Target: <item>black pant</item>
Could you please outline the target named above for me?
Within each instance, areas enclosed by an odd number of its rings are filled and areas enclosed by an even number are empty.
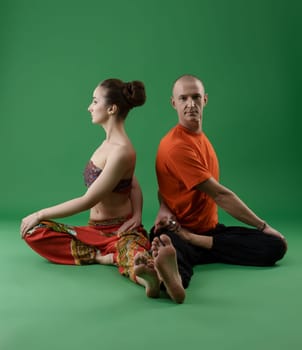
[[[184,288],[188,287],[191,278],[193,274],[193,267],[196,265],[212,263],[222,263],[253,266],[271,266],[283,257],[286,251],[286,245],[282,239],[276,236],[264,233],[255,229],[240,227],[227,227],[224,225],[220,224],[213,230],[203,234],[213,237],[213,245],[211,249],[207,249],[195,246],[183,240],[173,232],[167,231],[163,232],[171,238],[172,243],[176,250],[178,266]],[[151,242],[155,236],[153,227],[150,234]]]

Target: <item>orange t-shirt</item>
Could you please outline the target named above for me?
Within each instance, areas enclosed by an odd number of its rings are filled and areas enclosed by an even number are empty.
[[[219,169],[218,160],[213,147],[204,133],[197,134],[191,132],[179,124],[168,132],[166,136],[160,141],[156,159],[156,169],[159,192],[162,198],[165,203],[176,217],[181,226],[191,230],[195,233],[200,234],[213,228],[217,225],[218,221],[217,205],[207,194],[196,189],[195,186],[203,182],[212,177],[219,181]]]

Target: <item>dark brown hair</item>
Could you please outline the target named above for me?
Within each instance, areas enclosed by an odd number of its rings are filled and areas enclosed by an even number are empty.
[[[98,85],[106,89],[105,97],[106,101],[109,105],[116,104],[119,110],[119,116],[125,118],[130,110],[134,107],[140,106],[144,104],[146,99],[145,88],[144,84],[140,81],[124,82],[118,79],[107,79],[102,82]]]

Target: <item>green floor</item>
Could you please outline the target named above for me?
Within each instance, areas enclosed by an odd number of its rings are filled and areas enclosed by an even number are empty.
[[[302,300],[302,265],[301,256],[302,238],[300,230],[301,225],[283,223],[280,228],[287,233],[289,248],[288,254],[278,266],[271,268],[255,268],[214,264],[196,268],[192,283],[187,292],[186,302],[182,305],[175,305],[167,299],[152,300],[145,297],[143,289],[120,276],[114,267],[93,265],[80,267],[55,265],[47,262],[38,256],[18,237],[18,222],[0,222],[1,241],[0,268],[1,272],[0,299],[0,350],[29,349],[33,350],[64,349],[70,350],[95,349],[186,349],[259,350],[283,349],[297,350],[302,348],[302,327],[301,322]]]

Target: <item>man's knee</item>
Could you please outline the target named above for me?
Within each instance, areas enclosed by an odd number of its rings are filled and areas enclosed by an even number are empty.
[[[287,243],[285,239],[286,238],[278,237],[274,236],[267,250],[267,253],[268,265],[274,265],[275,263],[283,258],[287,250]]]
[[[287,251],[287,242],[285,238],[280,237],[278,241],[277,248],[278,258],[279,256],[278,260],[282,259]]]

